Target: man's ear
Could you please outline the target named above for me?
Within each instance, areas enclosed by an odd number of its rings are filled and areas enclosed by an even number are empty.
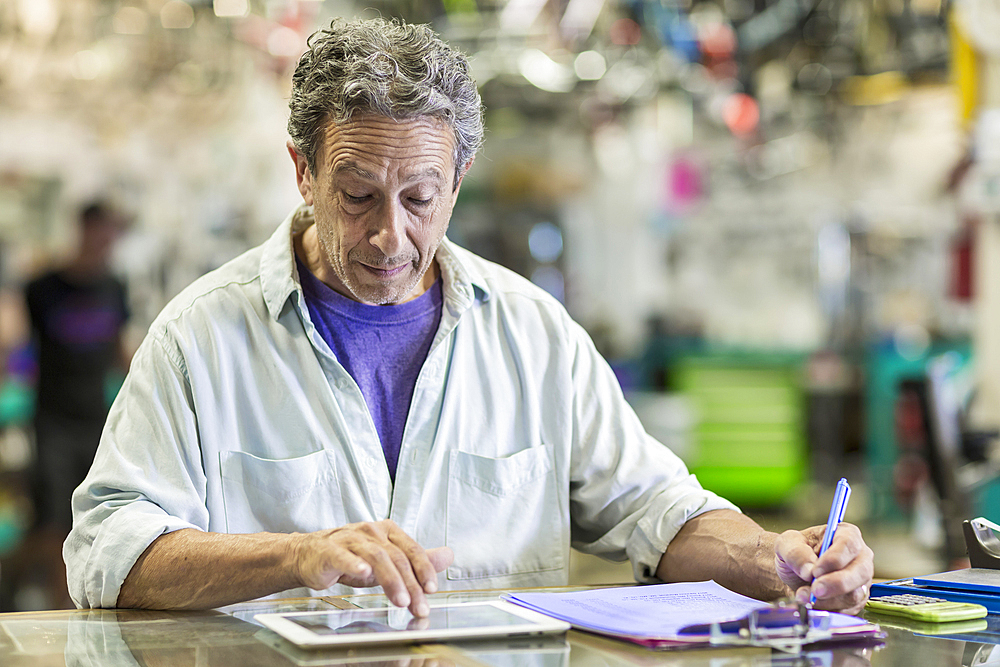
[[[298,152],[293,143],[289,140],[286,144],[289,153],[296,168],[296,177],[298,189],[304,200],[307,205],[313,205],[312,176],[306,158]]]
[[[453,190],[453,205],[457,199],[460,188],[465,176],[468,172],[474,162],[474,158],[471,158],[465,165],[460,174]]]

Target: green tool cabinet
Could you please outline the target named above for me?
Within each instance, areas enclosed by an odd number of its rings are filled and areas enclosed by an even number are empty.
[[[739,504],[755,506],[771,506],[785,502],[797,486],[806,479],[808,466],[805,433],[805,399],[801,385],[802,356],[792,355],[733,354],[686,356],[676,361],[672,374],[674,388],[689,397],[695,413],[692,454],[688,461],[691,470],[705,487]]]

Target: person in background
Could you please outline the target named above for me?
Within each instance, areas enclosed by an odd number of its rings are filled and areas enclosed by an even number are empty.
[[[442,589],[508,588],[567,584],[570,547],[616,560],[629,559],[640,582],[709,580],[761,599],[816,594],[818,608],[860,611],[873,573],[873,556],[855,525],[843,524],[822,559],[816,555],[825,527],[770,533],[698,483],[677,456],[646,433],[590,338],[555,299],[529,281],[454,244],[445,235],[461,185],[483,138],[482,105],[466,59],[425,27],[377,19],[352,23],[338,20],[312,36],[292,80],[289,150],[302,202],[268,241],[198,280],[171,301],[150,328],[110,415],[93,467],[74,495],[74,527],[64,546],[72,596],[80,607],[210,608],[268,595],[344,594],[358,587],[381,586],[392,603],[426,616],[426,594]]]
[[[108,375],[127,371],[128,357],[123,344],[123,328],[129,317],[125,285],[110,273],[109,263],[112,250],[126,223],[124,216],[107,202],[96,201],[85,206],[78,215],[79,241],[68,263],[31,280],[24,291],[34,347],[37,351],[38,375],[34,423],[36,454],[31,480],[35,514],[35,524],[21,552],[44,572],[47,607],[56,608],[71,606],[60,548],[72,526],[71,495],[91,466],[108,413]]]

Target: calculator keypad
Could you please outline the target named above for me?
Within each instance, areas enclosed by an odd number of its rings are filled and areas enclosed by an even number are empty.
[[[879,602],[909,606],[921,604],[939,603],[948,602],[945,599],[926,596],[907,594],[900,594],[896,595],[885,596],[869,598],[874,602]]]

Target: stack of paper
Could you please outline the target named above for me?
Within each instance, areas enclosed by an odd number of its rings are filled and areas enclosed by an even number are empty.
[[[752,612],[768,606],[763,602],[732,592],[712,581],[703,582],[608,588],[560,593],[517,592],[504,595],[505,599],[569,623],[579,629],[627,640],[655,648],[678,648],[709,644],[712,638],[706,628],[710,624],[742,619]],[[878,627],[854,616],[823,612],[812,612],[815,618],[829,617],[832,636],[838,639],[871,636],[878,633]],[[690,626],[705,625],[706,630],[691,633]],[[735,627],[729,626],[736,644]]]

